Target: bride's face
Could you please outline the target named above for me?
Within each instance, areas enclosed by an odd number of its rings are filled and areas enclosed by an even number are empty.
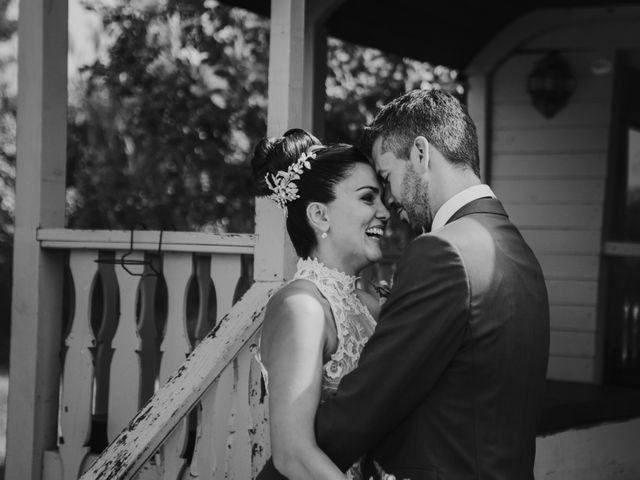
[[[386,224],[389,218],[389,213],[382,201],[381,195],[382,189],[372,167],[364,163],[358,163],[347,177],[335,187],[336,199],[327,205],[330,222],[330,227],[327,239],[319,239],[319,242],[327,242],[332,249],[332,253],[342,264],[345,268],[355,273],[373,262],[378,261],[382,258],[381,242]]]

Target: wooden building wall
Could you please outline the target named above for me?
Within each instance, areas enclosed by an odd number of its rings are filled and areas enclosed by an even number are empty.
[[[527,42],[510,55],[493,74],[489,104],[490,132],[489,162],[490,182],[512,219],[519,227],[541,261],[548,287],[551,307],[551,348],[548,377],[554,379],[596,382],[601,380],[603,328],[598,302],[603,221],[613,87],[613,69],[603,74],[594,73],[594,62],[601,60],[613,61],[618,48],[634,47],[638,40],[640,26],[637,22],[603,19],[579,25],[554,29]],[[534,65],[550,49],[558,50],[568,60],[577,79],[577,88],[567,107],[548,120],[535,110],[526,91],[526,80]]]

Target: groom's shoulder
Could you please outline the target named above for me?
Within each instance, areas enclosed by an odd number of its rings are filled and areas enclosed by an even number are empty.
[[[413,262],[417,262],[421,259],[443,260],[450,257],[459,255],[458,249],[452,239],[447,235],[442,235],[440,230],[437,232],[424,233],[416,237],[408,244],[401,257],[406,261]]]

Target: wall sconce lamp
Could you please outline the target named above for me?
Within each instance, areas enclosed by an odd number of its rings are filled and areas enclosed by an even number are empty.
[[[575,90],[576,84],[576,80],[566,59],[557,52],[550,52],[535,64],[533,69],[527,78],[527,91],[531,96],[534,107],[546,118],[551,118],[563,108],[565,107],[569,99]]]

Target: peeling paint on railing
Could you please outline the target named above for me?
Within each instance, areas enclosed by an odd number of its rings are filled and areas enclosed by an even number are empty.
[[[118,480],[131,478],[154,454],[179,423],[192,409],[223,372],[244,349],[252,350],[251,340],[259,330],[267,300],[280,286],[281,282],[260,282],[255,284],[203,340],[186,360],[107,448],[80,479],[85,480]],[[250,402],[256,395],[260,396],[260,404],[264,403],[263,393],[256,390],[255,374],[249,389],[249,398],[244,400]],[[255,420],[249,427],[249,438],[256,425]],[[250,447],[252,451],[259,447],[255,444]]]

